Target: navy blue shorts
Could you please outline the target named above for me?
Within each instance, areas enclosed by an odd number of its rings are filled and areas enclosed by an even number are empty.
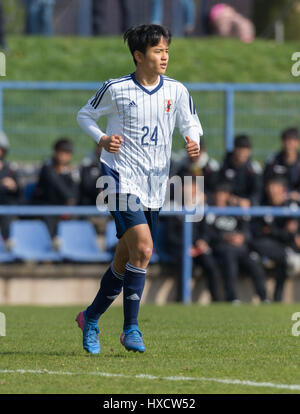
[[[128,229],[136,225],[141,224],[148,224],[152,237],[153,241],[155,240],[159,213],[161,209],[151,209],[149,208],[145,209],[141,203],[139,198],[131,194],[116,194],[116,207],[113,211],[109,202],[108,204],[109,210],[115,221],[117,232],[116,236],[119,240]],[[135,212],[136,208],[135,207],[133,211],[128,204],[128,199],[131,195],[131,200],[136,199],[136,204],[140,206]],[[120,207],[122,200],[124,204],[121,209]],[[126,211],[121,211],[125,209],[126,207]]]

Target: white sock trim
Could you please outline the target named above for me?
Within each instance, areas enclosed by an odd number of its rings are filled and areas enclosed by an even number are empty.
[[[131,263],[127,262],[125,268],[126,270],[136,273],[141,273],[146,274],[146,269],[140,268],[130,264]]]
[[[115,270],[113,264],[113,263],[112,261],[110,268],[111,266],[111,270],[115,277],[121,280],[124,280],[124,273],[123,275]]]

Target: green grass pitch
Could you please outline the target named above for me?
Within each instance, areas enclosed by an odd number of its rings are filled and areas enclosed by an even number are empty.
[[[101,394],[154,393],[233,393],[273,393],[300,393],[300,371],[299,367],[300,337],[292,336],[292,314],[300,310],[300,304],[286,305],[282,304],[233,306],[229,304],[219,304],[207,306],[171,304],[165,306],[143,305],[140,314],[140,324],[147,350],[144,354],[128,352],[118,343],[122,325],[122,307],[111,307],[100,321],[101,355],[88,355],[82,348],[82,335],[74,320],[81,307],[55,307],[1,306],[0,311],[6,315],[6,336],[0,337],[0,394],[23,393],[97,393]],[[239,381],[252,381],[243,384]],[[287,387],[296,384],[295,388]],[[219,382],[225,379],[229,382]]]

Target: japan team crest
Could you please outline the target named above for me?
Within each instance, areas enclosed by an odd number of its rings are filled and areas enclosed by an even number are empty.
[[[166,99],[165,102],[165,111],[168,113],[170,113],[173,108],[173,100],[169,99]]]

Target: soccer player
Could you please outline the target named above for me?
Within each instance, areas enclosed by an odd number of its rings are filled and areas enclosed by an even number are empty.
[[[116,223],[118,242],[113,262],[102,278],[100,288],[92,304],[84,311],[79,313],[76,319],[79,326],[83,331],[83,347],[90,353],[100,353],[98,320],[123,289],[123,297],[124,325],[120,340],[123,346],[128,350],[144,352],[145,348],[138,324],[139,307],[144,287],[147,267],[152,254],[154,236],[160,209],[164,202],[169,172],[173,130],[177,125],[186,142],[186,150],[191,157],[199,155],[199,145],[200,137],[203,133],[193,102],[186,88],[179,82],[164,76],[168,65],[171,34],[169,30],[159,25],[139,25],[128,30],[124,35],[124,41],[128,43],[136,68],[135,72],[117,79],[109,79],[78,113],[78,123],[102,148],[100,160],[103,174],[112,178],[116,186],[111,192],[116,194],[116,209],[109,208]],[[106,132],[101,131],[96,122],[100,116],[106,116],[108,120]],[[127,200],[133,200],[141,207],[136,211]],[[125,199],[126,208],[120,206]]]

